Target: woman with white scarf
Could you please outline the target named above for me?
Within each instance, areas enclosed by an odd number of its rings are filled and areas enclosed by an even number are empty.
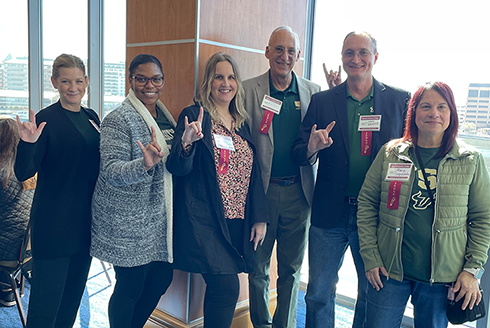
[[[152,55],[140,54],[135,57],[130,64],[128,77],[131,88],[127,97],[122,104],[109,114],[102,122],[100,149],[101,156],[100,171],[94,194],[92,206],[92,234],[91,255],[114,265],[117,281],[109,303],[109,319],[111,327],[143,327],[161,297],[166,291],[172,280],[173,273],[171,265],[173,261],[172,240],[172,178],[165,165],[172,141],[174,128],[176,123],[170,113],[159,99],[163,91],[164,75],[160,61]]]

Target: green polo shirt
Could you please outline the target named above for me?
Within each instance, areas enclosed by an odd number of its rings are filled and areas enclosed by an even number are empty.
[[[273,130],[274,150],[271,173],[271,177],[286,177],[299,175],[299,167],[293,164],[290,153],[290,150],[297,135],[301,120],[301,111],[299,93],[295,74],[292,74],[292,81],[286,90],[280,91],[275,88],[272,82],[269,71],[270,91],[270,96],[283,102],[279,116],[274,113],[273,122]]]
[[[351,197],[357,197],[360,190],[366,174],[371,164],[371,156],[361,156],[361,133],[358,129],[359,121],[361,115],[373,115],[374,91],[374,85],[369,93],[365,98],[360,101],[351,94],[347,85],[347,107],[349,134],[349,143],[350,151],[349,156],[350,160],[348,185],[346,191],[346,196]]]

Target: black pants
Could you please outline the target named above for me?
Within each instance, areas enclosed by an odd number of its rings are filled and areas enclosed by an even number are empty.
[[[92,259],[87,253],[78,254],[68,257],[44,260],[40,260],[33,257],[33,265],[30,296],[27,320],[27,328],[63,328],[72,327],[76,319],[77,313],[85,287]]]
[[[219,275],[203,274],[203,277],[207,285],[205,294],[204,305],[204,328],[229,328],[232,322],[236,305],[238,298],[240,289],[238,275],[234,274]]]
[[[166,262],[156,261],[148,264],[136,267],[120,267],[114,266],[117,281],[112,295],[109,302],[109,320],[111,328],[142,328],[158,303],[159,299],[166,291],[172,281],[173,275],[173,271],[170,264]]]

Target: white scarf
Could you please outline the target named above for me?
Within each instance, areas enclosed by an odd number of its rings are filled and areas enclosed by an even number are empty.
[[[153,127],[155,131],[157,142],[160,146],[164,154],[162,159],[164,171],[164,186],[165,202],[167,225],[167,245],[169,253],[169,263],[173,263],[173,243],[172,239],[173,229],[173,204],[172,177],[170,172],[168,172],[165,164],[170,151],[161,129],[158,126],[155,120],[149,111],[144,105],[136,96],[133,90],[129,88],[129,93],[127,98],[146,123],[151,131],[151,127]],[[173,117],[168,110],[160,100],[157,100],[156,106],[161,109],[168,121],[172,124],[175,129],[176,123]]]

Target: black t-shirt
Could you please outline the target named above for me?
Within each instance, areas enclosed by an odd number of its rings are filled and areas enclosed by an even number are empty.
[[[434,216],[434,208],[431,204],[430,199],[420,165],[416,159],[417,157],[412,152],[411,157],[414,161],[416,167],[414,180],[410,197],[409,207],[405,217],[402,250],[402,259],[405,278],[423,282],[430,282],[431,265],[432,228]],[[427,148],[417,147],[425,169],[425,173],[435,201],[437,178],[437,172],[441,158],[434,158],[439,151],[439,148]]]
[[[155,120],[163,135],[166,141],[168,148],[171,149],[171,147],[174,135],[174,128],[172,124],[169,121],[164,114],[162,110],[157,107],[156,108],[157,116]]]

